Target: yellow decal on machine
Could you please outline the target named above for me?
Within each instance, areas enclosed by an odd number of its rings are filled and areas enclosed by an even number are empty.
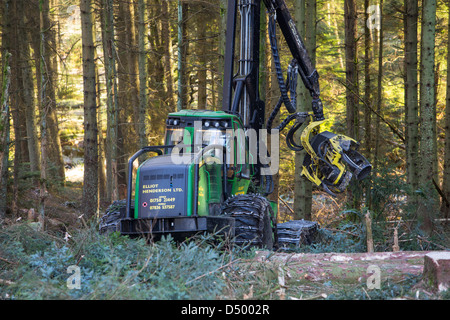
[[[159,184],[152,184],[148,185],[143,185],[142,188],[143,188],[142,193],[143,194],[166,193],[165,195],[158,195],[149,199],[148,201],[150,205],[148,207],[149,210],[166,210],[175,208],[175,204],[174,204],[176,200],[175,196],[171,196],[167,194],[168,193],[174,193],[183,192],[183,189],[179,187],[173,188],[159,188]]]
[[[179,192],[183,192],[183,189],[179,187],[173,188],[158,188],[159,185],[157,184],[153,184],[149,185],[143,185],[143,189],[142,192],[143,194],[150,193],[172,192],[176,193]]]

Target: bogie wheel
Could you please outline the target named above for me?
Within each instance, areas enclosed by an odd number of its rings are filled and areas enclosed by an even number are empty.
[[[120,219],[124,217],[124,214],[126,206],[126,200],[117,200],[112,203],[107,209],[104,215],[100,218],[99,225],[99,230],[100,234],[107,234],[115,232],[120,230]]]
[[[222,206],[222,214],[231,216],[235,218],[235,238],[234,243],[241,245],[249,245],[269,249],[271,250],[277,247],[278,242],[277,237],[276,218],[268,200],[264,197],[258,194],[246,194],[233,196],[226,200]]]

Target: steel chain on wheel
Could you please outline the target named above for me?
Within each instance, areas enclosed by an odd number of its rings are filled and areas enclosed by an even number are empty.
[[[302,244],[311,244],[317,234],[320,225],[316,222],[304,220],[292,220],[277,225],[277,229],[278,233],[278,239],[280,247],[287,247],[291,245],[298,246]]]
[[[277,245],[277,241],[276,218],[268,200],[259,194],[247,194],[243,195],[236,195],[226,200],[222,207],[222,214],[235,218],[235,238],[234,243],[241,245],[247,245],[272,248]],[[270,216],[266,218],[267,214]]]
[[[229,215],[235,219],[235,235],[234,244],[246,246],[244,245],[272,248],[277,246],[277,229],[276,218],[268,200],[260,194],[247,194],[234,196],[226,200],[221,208],[222,214]],[[114,202],[108,208],[105,213],[100,219],[99,224],[99,232],[102,234],[120,231],[120,219],[123,218],[124,209],[126,206],[126,200],[119,200]]]
[[[124,210],[122,209],[126,207],[126,200],[116,200],[108,207],[104,215],[100,218],[99,225],[99,231],[101,234],[105,233],[109,233],[117,231],[120,231],[120,219],[123,218],[123,214]]]

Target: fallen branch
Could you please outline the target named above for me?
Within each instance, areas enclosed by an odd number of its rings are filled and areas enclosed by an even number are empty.
[[[358,237],[361,235],[358,235],[358,234],[343,230],[331,228],[320,228],[322,229],[334,232],[340,232],[348,234],[352,236]]]
[[[0,261],[7,262],[5,263],[11,264],[15,264],[15,263],[8,260],[4,258],[0,257]]]
[[[0,284],[7,285],[14,285],[15,283],[11,281],[2,279],[0,279]]]
[[[278,195],[278,199],[281,200],[281,201],[289,210],[292,214],[294,214],[294,210],[279,196]]]
[[[443,250],[447,250],[450,249],[445,247],[428,240],[419,235],[417,235],[417,238],[420,240],[430,244],[434,245],[439,248]]]
[[[435,180],[434,177],[432,180],[433,184],[441,197],[446,204],[447,207],[450,207],[450,203],[445,194],[438,184]]]
[[[207,273],[206,273],[195,278],[186,282],[186,285],[190,283],[200,279],[204,277],[214,273],[230,265],[235,262],[240,261],[240,259],[236,259],[238,260],[233,260],[227,264],[220,267]]]

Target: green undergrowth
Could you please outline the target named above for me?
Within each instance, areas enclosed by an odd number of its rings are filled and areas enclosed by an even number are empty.
[[[115,233],[107,236],[99,234],[95,226],[79,229],[69,237],[38,231],[29,223],[17,223],[0,229],[0,299],[35,300],[61,299],[78,300],[162,299],[166,300],[183,299],[203,300],[209,299],[393,299],[400,297],[426,299],[448,299],[448,293],[441,297],[421,293],[416,297],[418,291],[414,287],[420,279],[416,276],[382,283],[381,290],[368,291],[364,283],[346,283],[341,279],[316,279],[314,274],[304,264],[301,271],[261,261],[255,258],[256,249],[229,247],[226,242],[219,241],[211,235],[198,235],[179,244],[169,237],[154,243],[148,243],[143,238],[133,239]],[[344,224],[338,233],[321,229],[319,239],[315,244],[291,250],[311,253],[328,252],[353,252],[364,251],[364,230],[358,225]],[[77,269],[79,277],[79,288],[74,286]]]
[[[67,242],[56,238],[48,234],[36,231],[26,224],[19,224],[0,231],[0,298],[5,299],[156,299],[215,299],[222,291],[224,283],[219,271],[227,262],[228,256],[211,245],[202,237],[177,244],[169,237],[155,243],[148,245],[144,239],[132,239],[115,234],[108,236],[99,235],[95,229],[82,230],[72,236]],[[74,278],[74,266],[79,267],[80,285],[78,289],[73,287],[77,283]]]
[[[331,294],[326,297],[329,300],[448,300],[450,297],[450,291],[437,292],[432,290],[422,282],[422,275],[414,275],[407,275],[402,279],[399,280],[389,279],[380,283],[380,288],[368,289],[366,284],[362,282],[356,285],[350,286],[337,286],[337,289]]]

